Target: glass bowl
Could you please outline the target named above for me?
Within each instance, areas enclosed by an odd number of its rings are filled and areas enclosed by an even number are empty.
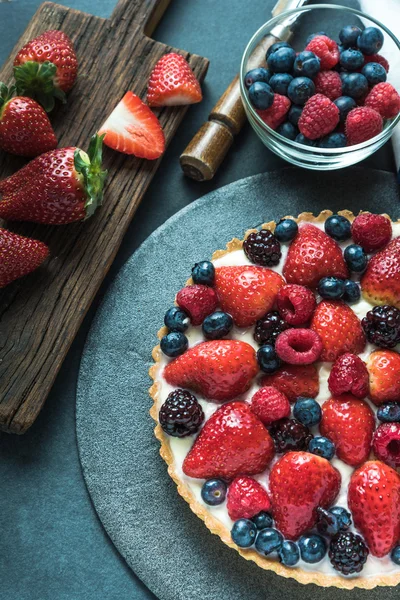
[[[240,86],[243,103],[250,124],[263,143],[276,154],[294,165],[315,170],[334,170],[352,165],[368,157],[381,147],[391,136],[400,119],[400,114],[390,121],[385,121],[382,133],[367,141],[356,145],[340,148],[320,148],[307,146],[290,140],[282,136],[268,126],[261,118],[251,104],[244,83],[244,76],[249,70],[258,66],[266,66],[265,57],[265,50],[270,46],[270,35],[290,42],[296,51],[304,50],[306,44],[305,40],[312,33],[322,31],[337,41],[340,29],[347,24],[363,27],[373,26],[382,30],[384,36],[383,55],[388,57],[390,62],[400,57],[400,42],[390,30],[377,20],[357,10],[336,5],[317,4],[291,10],[285,12],[267,22],[253,35],[243,54],[240,71]],[[295,23],[290,40],[287,34],[289,22]],[[387,81],[392,83],[391,74],[389,71]]]

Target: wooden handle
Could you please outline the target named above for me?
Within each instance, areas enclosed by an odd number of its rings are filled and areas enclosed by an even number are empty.
[[[180,157],[181,168],[186,175],[198,181],[208,180],[212,179],[226,155],[233,142],[234,136],[238,134],[246,121],[246,116],[241,97],[239,75],[237,75],[220,98],[210,113],[208,119],[190,142]],[[273,36],[266,36],[253,51],[248,63],[249,69],[261,66],[266,66],[266,51],[271,45],[279,40]]]

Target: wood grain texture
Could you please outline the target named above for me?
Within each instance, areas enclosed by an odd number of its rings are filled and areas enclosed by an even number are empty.
[[[23,433],[31,426],[43,405],[65,356],[91,303],[116,254],[126,230],[160,162],[127,157],[104,148],[104,165],[109,170],[104,203],[92,219],[84,223],[60,226],[8,223],[7,227],[19,233],[42,240],[50,246],[51,257],[39,270],[0,291],[0,428],[7,432]],[[170,0],[120,0],[111,18],[106,20],[50,3],[43,4],[38,10],[0,73],[0,80],[9,83],[12,75],[12,59],[23,44],[47,29],[61,29],[73,39],[79,61],[79,76],[65,106],[58,106],[51,117],[61,147],[72,145],[86,149],[91,136],[100,126],[122,96],[129,88],[144,99],[151,68],[163,54],[174,49],[148,38]],[[188,107],[172,107],[159,110],[157,114],[163,127],[167,143],[171,140]],[[7,176],[24,164],[23,160],[0,153],[0,178]],[[204,58],[178,51],[186,57],[200,81],[205,77],[209,62]]]

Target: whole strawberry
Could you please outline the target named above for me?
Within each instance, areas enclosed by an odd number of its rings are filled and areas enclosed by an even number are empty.
[[[192,389],[207,398],[219,401],[231,400],[249,389],[253,379],[259,370],[254,349],[248,343],[237,340],[214,340],[197,344],[167,365],[164,371],[165,380],[172,386]]]
[[[343,394],[350,393],[357,398],[362,399],[368,395],[369,389],[369,377],[367,368],[364,362],[357,355],[350,353],[345,353],[338,357],[332,367],[328,382],[329,389],[333,396],[339,396]]]
[[[274,454],[274,446],[271,436],[261,422],[251,411],[247,404],[240,402],[231,402],[225,404],[213,413],[204,426],[185,459],[183,463],[183,471],[188,477],[207,479],[215,477],[230,480],[241,474],[253,475],[264,471],[269,464]]]
[[[0,83],[0,148],[7,152],[21,156],[30,157],[34,157],[49,151],[57,147],[57,140],[47,114],[39,104],[31,98],[18,96],[12,98],[15,88],[8,89],[3,83]]]
[[[87,153],[77,148],[71,147],[57,149],[46,153],[36,158],[14,174],[0,182],[0,217],[7,220],[26,221],[48,224],[64,224],[83,220],[93,215],[97,207],[102,204],[103,194],[103,186],[108,172],[101,170],[102,154],[102,137],[93,136]]]
[[[374,304],[394,306],[400,310],[400,279],[399,275],[400,269],[400,236],[391,241],[388,245],[371,258],[361,280],[361,285],[362,293],[365,299]]]
[[[55,98],[65,102],[65,95],[73,86],[76,80],[78,65],[76,55],[70,38],[63,31],[49,30],[30,41],[19,51],[14,60],[14,76],[16,81],[18,94],[32,97],[38,100],[48,113],[54,108]]]
[[[170,53],[165,55],[157,61],[150,76],[148,87],[147,98],[148,105],[153,107],[160,106],[169,106],[186,105],[200,102],[202,99],[202,94],[200,85],[188,63],[183,56],[175,53]]]
[[[298,397],[315,398],[319,392],[319,378],[317,368],[313,365],[284,365],[278,369],[275,373],[268,375],[264,375],[261,381],[261,386],[272,386],[286,395],[290,402],[295,402]]]
[[[390,219],[383,215],[368,213],[370,212],[365,212],[358,215],[354,220],[351,227],[351,232],[354,242],[362,247],[367,253],[371,253],[381,249],[388,244],[392,236],[392,227]]]
[[[250,519],[262,511],[269,511],[271,507],[271,503],[268,495],[265,489],[253,478],[246,476],[240,476],[235,478],[229,486],[227,498],[227,508],[229,516],[233,521],[243,518]]]
[[[178,293],[176,299],[178,306],[186,312],[190,317],[192,325],[196,326],[201,324],[207,316],[213,312],[217,306],[217,297],[214,290],[210,287],[205,285],[197,284],[182,288]]]
[[[400,478],[395,470],[379,461],[368,461],[353,473],[348,490],[348,504],[353,516],[355,526],[362,534],[372,554],[378,557],[382,557],[389,553],[398,542],[400,535]]]
[[[13,281],[33,271],[40,266],[42,262],[46,259],[49,253],[48,247],[42,242],[21,236],[4,229],[0,229],[0,288],[3,288]]]
[[[400,354],[393,350],[378,350],[371,353],[367,360],[367,367],[369,374],[370,391],[369,395],[374,404],[378,406],[386,402],[396,401],[400,401]]]

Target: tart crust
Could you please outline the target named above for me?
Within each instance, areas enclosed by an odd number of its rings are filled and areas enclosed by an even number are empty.
[[[168,436],[164,433],[158,421],[159,384],[156,380],[162,354],[158,344],[153,350],[152,355],[155,364],[150,367],[149,374],[154,382],[149,391],[154,403],[150,411],[150,415],[156,423],[155,434],[161,445],[160,454],[168,466],[168,472],[170,476],[176,483],[178,492],[186,501],[192,510],[205,524],[212,533],[218,535],[226,545],[237,550],[244,559],[253,561],[262,569],[272,571],[285,578],[292,578],[303,584],[312,583],[324,587],[332,586],[344,589],[360,588],[365,589],[372,589],[378,586],[394,586],[400,583],[400,572],[387,575],[378,575],[371,577],[355,577],[349,578],[304,570],[300,568],[289,568],[274,560],[262,556],[253,549],[241,549],[231,539],[230,531],[218,520],[211,515],[207,508],[197,501],[192,491],[180,478],[175,468],[173,455],[171,450]],[[258,230],[250,229],[246,231],[243,241],[235,237],[228,243],[225,250],[218,250],[213,253],[212,260],[217,259],[231,252],[242,249],[243,243],[250,233]],[[323,223],[333,212],[325,209],[317,216],[305,211],[295,218],[296,222]],[[355,218],[354,214],[346,209],[337,213],[347,218],[352,222]],[[262,225],[262,229],[274,230],[276,225],[275,221],[271,221]],[[157,334],[160,340],[167,332],[166,327],[162,327]],[[187,285],[194,283],[189,278]],[[385,216],[391,220],[386,213]]]

